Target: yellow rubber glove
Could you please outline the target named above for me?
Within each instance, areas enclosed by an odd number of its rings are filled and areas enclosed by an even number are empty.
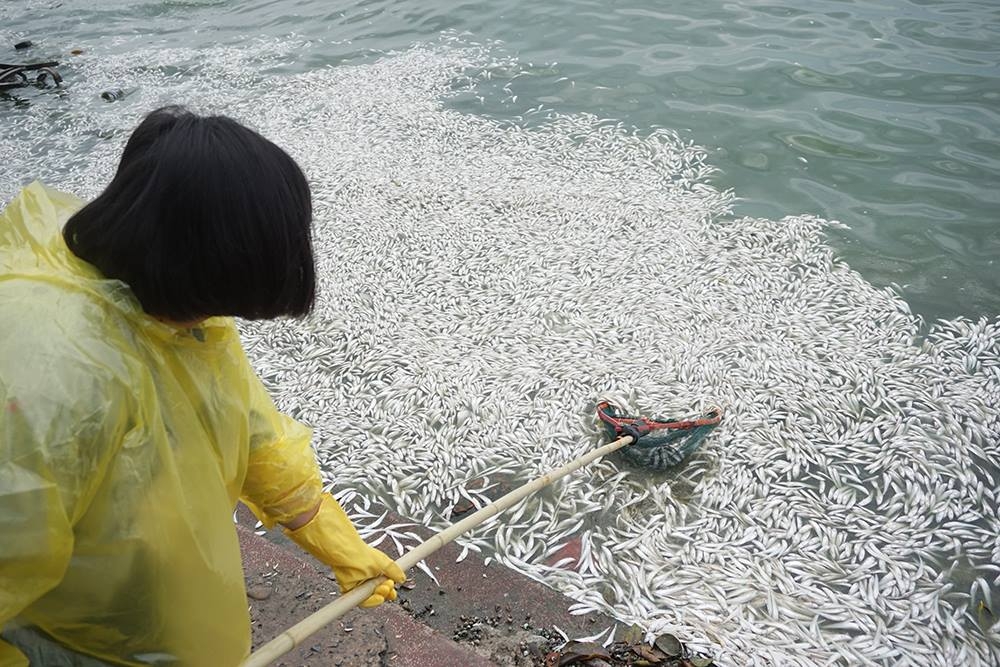
[[[377,606],[385,601],[395,600],[397,596],[393,583],[403,583],[406,576],[391,558],[379,550],[366,544],[362,539],[347,515],[332,496],[325,494],[316,515],[304,525],[294,530],[285,529],[285,534],[297,544],[320,561],[330,566],[340,586],[342,592],[346,593],[365,581],[383,575],[390,579],[376,588],[375,592],[359,606],[368,608]]]

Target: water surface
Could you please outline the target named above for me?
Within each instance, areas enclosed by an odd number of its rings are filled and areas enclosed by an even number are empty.
[[[499,40],[522,61],[521,74],[468,110],[512,120],[536,106],[613,118],[643,130],[665,126],[710,149],[719,187],[734,189],[739,198],[735,213],[775,217],[806,212],[848,223],[850,231],[837,233],[833,243],[847,260],[876,285],[899,284],[914,310],[929,318],[1000,313],[1000,285],[994,261],[1000,254],[1000,187],[1000,6],[990,0],[753,0],[744,2],[705,0],[658,3],[647,0],[465,2],[369,0],[333,4],[317,0],[96,2],[5,2],[2,59],[57,57],[66,61],[69,48],[105,47],[119,37],[135,37],[168,47],[244,43],[249,36],[299,34],[315,40],[314,48],[287,63],[289,72],[357,61],[456,29],[476,40]],[[29,52],[14,53],[10,45],[24,37],[39,43]],[[19,112],[15,100],[0,100],[0,119]]]

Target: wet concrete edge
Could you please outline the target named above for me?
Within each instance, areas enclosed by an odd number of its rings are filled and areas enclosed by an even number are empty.
[[[489,563],[473,550],[460,562],[456,562],[463,549],[449,543],[426,560],[438,583],[416,567],[406,574],[412,578],[412,589],[400,588],[397,603],[368,611],[354,611],[328,631],[317,633],[318,640],[298,653],[286,666],[343,664],[418,665],[537,664],[537,655],[531,656],[522,639],[542,635],[558,639],[562,632],[571,638],[590,636],[616,625],[615,619],[596,613],[573,615],[567,609],[576,601],[496,562]],[[242,504],[237,511],[249,593],[259,584],[272,589],[265,600],[250,599],[255,648],[330,600],[338,593],[336,583],[323,566],[295,546],[277,529],[255,536],[256,519]],[[492,639],[508,637],[510,643],[499,651],[524,655],[498,655],[497,642],[483,640],[481,627]],[[411,523],[385,508],[373,507],[369,511],[388,512],[384,523]],[[425,539],[435,533],[419,525],[406,528]],[[399,554],[387,547],[388,539],[378,546],[395,559]],[[262,579],[276,564],[281,572]],[[626,629],[618,623],[618,636]],[[540,647],[530,647],[536,654]]]

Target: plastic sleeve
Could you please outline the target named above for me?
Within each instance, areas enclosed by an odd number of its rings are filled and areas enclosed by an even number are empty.
[[[263,385],[250,369],[250,448],[247,470],[242,489],[242,500],[269,529],[277,523],[286,523],[299,515],[316,507],[322,497],[322,481],[314,452],[311,446],[312,430],[278,411]]]

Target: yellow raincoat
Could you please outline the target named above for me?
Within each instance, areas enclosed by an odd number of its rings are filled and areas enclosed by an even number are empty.
[[[83,202],[35,183],[25,188],[0,215],[0,629],[10,621],[36,626],[65,646],[115,664],[236,665],[250,653],[249,619],[232,509],[241,496],[268,525],[286,521],[315,506],[321,496],[321,483],[307,428],[278,413],[247,361],[231,318],[211,318],[195,329],[178,329],[147,316],[125,283],[106,279],[67,249],[60,234],[64,222]],[[0,667],[27,664],[23,656],[10,645],[0,642]]]

